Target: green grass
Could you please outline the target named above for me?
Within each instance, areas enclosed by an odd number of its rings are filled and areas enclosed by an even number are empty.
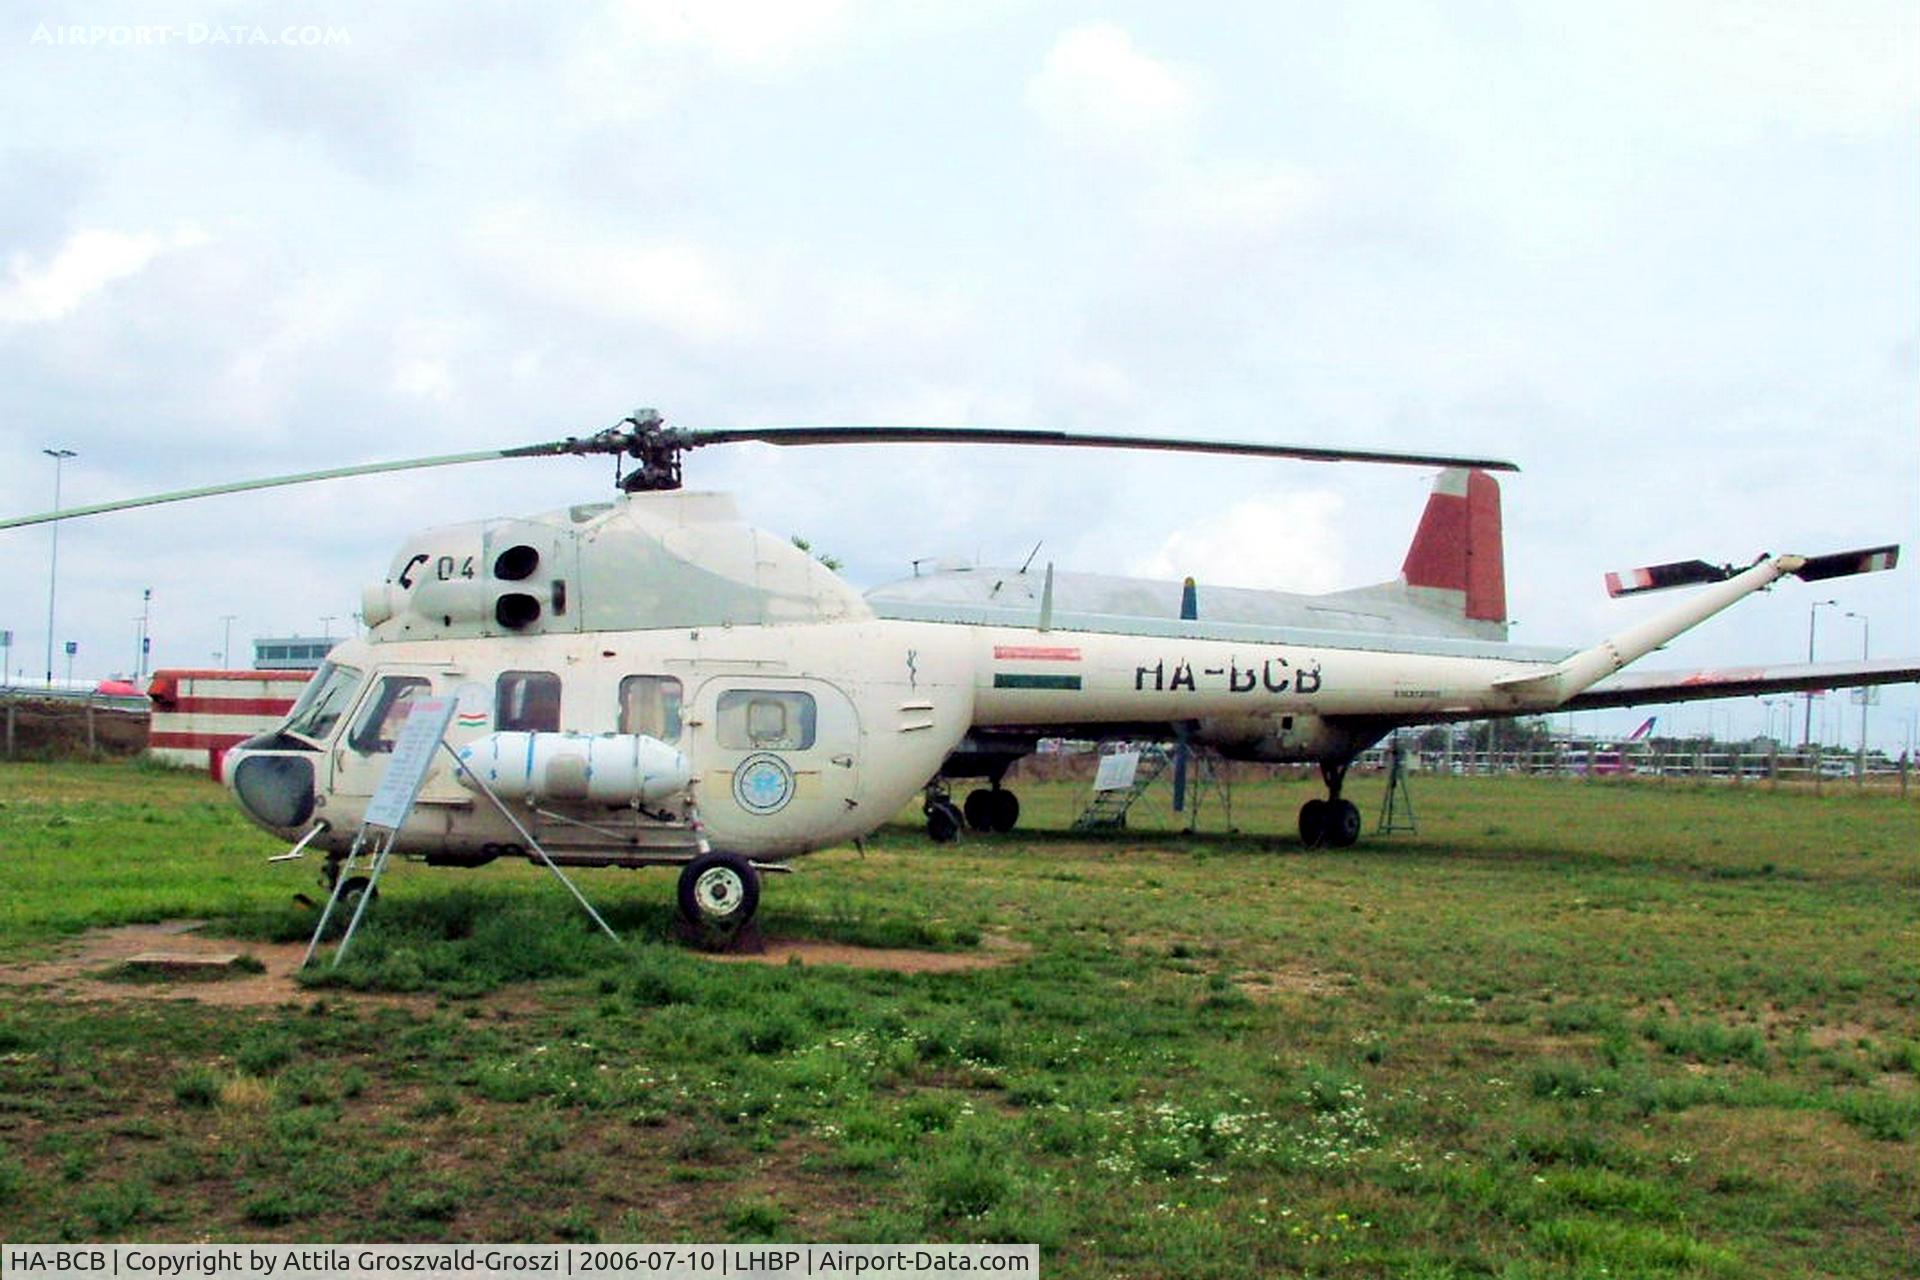
[[[720,964],[672,943],[670,874],[581,873],[578,881],[626,942],[609,943],[541,873],[520,865],[457,873],[403,865],[390,876],[348,963],[272,1007],[231,1009],[153,1000],[149,984],[106,1006],[0,985],[0,1239],[1034,1240],[1057,1276],[1884,1276],[1909,1266],[1920,1120],[1915,805],[1892,796],[1547,781],[1416,778],[1421,831],[1309,855],[1288,836],[1307,783],[1265,780],[1235,789],[1236,834],[1180,835],[1162,803],[1111,840],[1066,835],[1081,788],[1020,785],[1028,830],[936,848],[906,822],[766,883],[769,934],[1012,956],[999,966],[951,974]],[[0,765],[0,965],[31,962],[86,927],[189,917],[255,946],[305,939],[314,862],[267,867],[272,842],[250,831],[204,780],[113,765]],[[1371,816],[1379,784],[1357,778],[1350,791]]]

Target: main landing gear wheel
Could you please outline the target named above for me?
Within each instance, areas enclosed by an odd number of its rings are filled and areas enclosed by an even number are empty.
[[[1340,848],[1350,847],[1356,843],[1361,833],[1363,823],[1360,811],[1353,802],[1342,799],[1329,802],[1325,834],[1326,843],[1331,847]]]
[[[1017,797],[1010,791],[996,787],[976,789],[967,796],[964,805],[964,815],[968,826],[975,831],[990,831],[1002,834],[1009,832],[1017,825],[1020,809]]]
[[[1299,831],[1303,846],[1307,848],[1319,848],[1325,843],[1328,820],[1328,801],[1316,798],[1305,801],[1299,812]]]
[[[678,904],[681,915],[689,924],[724,933],[732,933],[748,922],[757,910],[760,889],[759,874],[745,858],[729,853],[709,853],[696,858],[683,868],[678,883]]]
[[[1356,843],[1362,831],[1363,821],[1358,806],[1340,796],[1347,765],[1322,763],[1321,771],[1330,793],[1327,799],[1312,799],[1304,803],[1299,814],[1299,826],[1302,843],[1307,848],[1331,847],[1347,849]]]

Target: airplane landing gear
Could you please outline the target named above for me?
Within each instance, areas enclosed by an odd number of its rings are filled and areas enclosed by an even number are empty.
[[[956,841],[967,821],[960,806],[953,802],[943,783],[937,783],[928,787],[923,807],[929,837],[938,845]]]
[[[1327,800],[1311,799],[1302,806],[1299,815],[1299,826],[1302,843],[1307,848],[1331,847],[1336,848],[1351,847],[1358,839],[1364,824],[1358,807],[1340,795],[1348,763],[1321,762],[1320,770],[1329,792]]]
[[[358,899],[368,891],[371,882],[367,875],[356,874],[348,877],[339,890],[340,905],[350,910],[357,906]],[[341,873],[344,857],[330,857],[320,870],[320,883],[331,893]]]
[[[990,831],[1003,834],[1011,831],[1019,821],[1020,805],[1014,793],[996,785],[991,788],[980,788],[969,793],[964,803],[964,816],[969,827],[976,831]]]

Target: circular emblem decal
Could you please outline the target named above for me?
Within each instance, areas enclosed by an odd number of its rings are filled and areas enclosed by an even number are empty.
[[[746,759],[734,770],[733,793],[740,806],[751,814],[764,815],[775,813],[786,806],[794,792],[794,775],[784,760],[774,754],[760,753]]]

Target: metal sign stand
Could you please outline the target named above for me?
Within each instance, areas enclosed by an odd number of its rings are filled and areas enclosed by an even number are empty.
[[[368,805],[362,825],[335,876],[332,890],[302,961],[301,969],[310,963],[343,890],[351,877],[347,874],[372,833],[378,833],[366,883],[344,936],[335,952],[331,967],[339,967],[387,865],[397,834],[412,809],[458,702],[451,696],[415,700],[399,734],[385,772]]]

